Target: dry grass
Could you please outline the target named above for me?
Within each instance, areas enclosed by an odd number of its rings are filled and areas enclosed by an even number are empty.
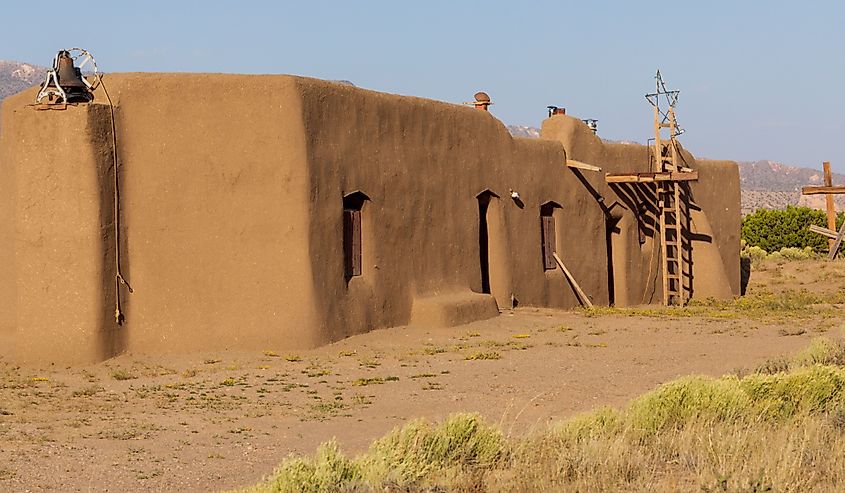
[[[417,419],[376,441],[366,453],[354,458],[345,457],[333,442],[322,445],[314,458],[288,457],[269,480],[244,492],[410,491],[613,491],[792,492],[845,490],[845,370],[841,366],[843,345],[819,338],[805,350],[787,362],[783,371],[756,373],[744,377],[726,376],[721,378],[689,377],[670,382],[640,397],[621,410],[605,408],[573,418],[524,437],[508,436],[497,427],[485,424],[476,414],[458,414],[437,426]]]
[[[704,300],[693,300],[685,307],[666,307],[658,306],[623,308],[607,307],[595,307],[584,311],[586,316],[618,315],[678,318],[697,317],[720,319],[768,319],[785,317],[802,318],[820,315],[840,316],[840,309],[835,307],[845,303],[845,290],[824,294],[816,294],[803,289],[796,290],[790,289],[778,293],[768,292],[755,293],[729,300],[708,299]]]

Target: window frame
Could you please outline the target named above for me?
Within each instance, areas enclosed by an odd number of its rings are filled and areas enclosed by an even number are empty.
[[[343,196],[342,228],[343,252],[343,265],[344,277],[348,281],[355,277],[361,276],[363,272],[362,264],[363,256],[363,249],[362,228],[363,216],[362,212],[365,203],[369,201],[369,197],[360,191],[356,191]]]

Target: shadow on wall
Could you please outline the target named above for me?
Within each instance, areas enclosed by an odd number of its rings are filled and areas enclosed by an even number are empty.
[[[749,283],[751,275],[751,259],[748,257],[740,257],[740,293],[743,297],[746,293],[747,287]]]

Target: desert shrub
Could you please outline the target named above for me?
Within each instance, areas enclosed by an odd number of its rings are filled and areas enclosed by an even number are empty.
[[[400,484],[412,484],[420,482],[427,478],[442,476],[447,473],[472,473],[489,469],[506,456],[506,441],[500,430],[483,422],[480,416],[473,414],[458,414],[450,417],[438,427],[424,420],[414,420],[373,443],[364,462],[367,467],[370,481],[388,479]]]
[[[793,247],[784,247],[779,250],[768,255],[767,258],[774,260],[805,260],[813,258],[817,255],[812,248],[808,246],[803,248]]]
[[[687,377],[663,385],[657,389],[640,397],[632,402],[627,410],[627,420],[633,428],[650,435],[669,427],[681,426],[692,419],[705,416],[709,419],[722,420],[736,420],[745,413],[749,406],[748,395],[739,387],[737,377],[724,377],[718,380],[702,377]]]
[[[759,266],[763,260],[765,260],[768,254],[766,251],[758,246],[749,246],[745,245],[742,249],[740,253],[741,257],[747,258],[751,261],[751,265],[755,267]]]
[[[507,441],[500,430],[483,422],[476,414],[455,414],[438,426],[420,418],[397,428],[372,444],[367,453],[351,460],[342,454],[334,441],[322,444],[313,459],[292,456],[285,460],[267,482],[244,490],[243,493],[291,493],[296,492],[323,493],[342,491],[372,491],[369,486],[387,484],[402,487],[402,491],[414,489],[422,484],[434,484],[446,482],[453,485],[458,484],[474,491],[486,472],[495,469],[507,456]]]
[[[769,374],[774,374],[789,371],[791,363],[789,359],[784,357],[779,357],[777,358],[769,359],[760,365],[755,370],[756,373]]]
[[[618,431],[619,427],[622,423],[622,416],[619,411],[610,407],[603,407],[599,409],[591,412],[581,414],[559,423],[553,427],[554,434],[559,438],[575,442],[607,436]]]
[[[762,419],[781,421],[798,415],[817,414],[828,414],[845,408],[845,372],[840,368],[828,366],[815,365],[802,368],[786,373],[771,375],[757,374],[748,376],[741,381],[740,386],[754,404],[750,414],[758,416]]]
[[[243,491],[246,492],[301,493],[327,493],[339,491],[343,487],[361,481],[361,471],[359,465],[344,456],[339,450],[336,442],[332,441],[320,445],[314,459],[298,457],[291,457],[284,461],[276,471],[272,479],[267,483]]]
[[[809,231],[809,225],[814,224],[825,227],[827,223],[826,214],[822,211],[805,207],[786,206],[788,208],[779,210],[760,209],[751,214],[744,217],[742,223],[742,237],[747,247],[760,247],[768,253],[777,252],[784,248],[792,247],[803,250],[808,247],[817,253],[828,251],[828,242],[826,237]],[[838,213],[837,218],[837,229],[845,220],[845,213]]]
[[[791,367],[796,368],[811,365],[845,365],[845,344],[825,337],[819,337],[812,340],[809,346],[797,354],[792,360]]]
[[[845,343],[832,340],[826,337],[817,337],[811,341],[810,345],[791,358],[785,357],[779,357],[767,360],[755,369],[755,373],[768,374],[772,374],[781,373],[814,365],[830,365],[845,366]]]

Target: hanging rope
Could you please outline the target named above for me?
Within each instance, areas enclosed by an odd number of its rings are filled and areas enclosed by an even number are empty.
[[[114,180],[113,187],[113,213],[115,261],[115,310],[114,314],[116,323],[121,326],[124,318],[121,305],[120,292],[120,285],[125,285],[130,293],[134,292],[133,290],[122,274],[121,270],[120,231],[119,189],[118,154],[114,106],[106,87],[101,76],[98,76],[99,82],[108,101],[110,113],[112,141],[113,171]]]

